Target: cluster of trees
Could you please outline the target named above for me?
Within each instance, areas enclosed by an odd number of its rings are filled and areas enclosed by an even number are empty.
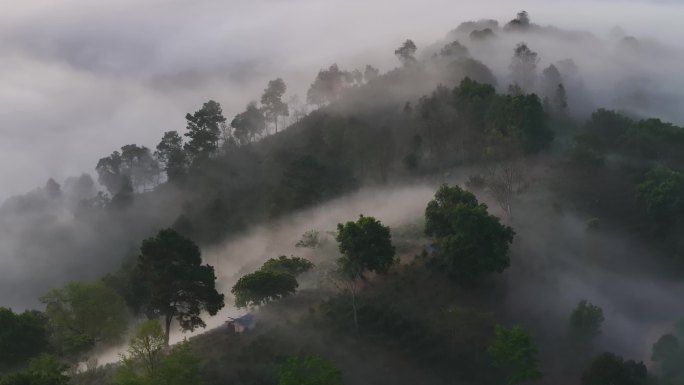
[[[51,337],[54,346],[58,348],[61,356],[77,359],[83,354],[97,345],[104,346],[118,343],[128,326],[129,313],[123,300],[114,289],[107,286],[102,281],[92,282],[74,282],[67,283],[63,288],[52,290],[42,297],[41,301],[45,304],[45,315],[49,320],[52,331]]]
[[[506,371],[507,381],[511,385],[529,381],[534,381],[540,379],[542,375],[539,369],[539,362],[537,350],[530,336],[523,328],[516,326],[509,328],[499,325],[495,326],[495,341],[488,349],[494,365]]]
[[[461,283],[467,284],[479,281],[485,275],[491,273],[500,273],[510,266],[509,247],[513,240],[515,233],[509,226],[501,224],[499,218],[489,214],[486,205],[478,202],[474,195],[456,186],[442,185],[435,195],[435,199],[429,202],[425,212],[425,233],[435,238],[437,245],[436,257],[444,271],[453,276]]]
[[[570,318],[573,337],[582,340],[591,339],[601,334],[601,329],[604,319],[603,310],[599,307],[585,300],[581,300],[573,311]]]
[[[684,128],[656,119],[649,119],[635,120],[623,114],[614,111],[603,109],[597,109],[592,115],[576,138],[575,152],[575,158],[579,161],[590,165],[603,164],[607,156],[613,154],[644,161],[655,161],[681,167],[684,158],[679,150],[684,142]]]
[[[594,359],[583,373],[581,379],[583,385],[619,384],[632,385],[645,385],[651,383],[646,366],[642,363],[631,360],[625,360],[621,357],[612,353],[603,353]]]
[[[278,379],[278,385],[343,385],[342,372],[329,361],[319,356],[305,356],[303,357],[291,357],[279,368]]]
[[[47,319],[43,313],[36,311],[25,311],[21,313],[16,313],[7,308],[0,307],[0,368],[8,368],[25,363],[45,350],[49,343],[48,339],[49,335]]]
[[[334,279],[340,282],[342,289],[351,295],[354,323],[358,328],[358,319],[357,298],[360,280],[364,279],[364,273],[373,272],[379,274],[385,274],[395,262],[395,249],[392,243],[390,229],[375,218],[361,215],[358,220],[338,224],[336,239],[341,256],[337,261],[339,268]]]
[[[173,229],[163,229],[156,236],[143,240],[137,268],[149,288],[146,294],[146,303],[143,308],[146,315],[151,318],[162,318],[164,322],[166,343],[168,344],[171,322],[175,319],[183,330],[191,331],[206,325],[200,316],[202,312],[206,312],[210,315],[215,315],[224,305],[224,296],[216,291],[216,278],[213,267],[207,264],[202,264],[201,253],[198,246],[191,240],[181,235]]]
[[[597,175],[602,178],[608,174],[615,178],[624,178],[625,201],[629,201],[629,206],[623,206],[615,209],[623,211],[639,209],[647,215],[643,220],[651,222],[659,235],[676,237],[681,234],[684,215],[684,205],[681,200],[684,195],[684,159],[680,150],[684,142],[684,128],[656,119],[648,119],[636,120],[618,112],[602,109],[595,111],[576,136],[573,159],[577,168],[590,175]],[[623,165],[619,172],[610,166],[615,164]]]
[[[319,72],[307,94],[307,103],[320,107],[331,105],[301,119],[296,129],[280,134],[278,140],[252,146],[272,125],[277,133],[283,117],[296,114],[290,101],[283,101],[287,88],[282,78],[269,81],[259,103],[251,102],[228,123],[218,102],[208,101],[198,111],[186,115],[186,132],[166,131],[154,152],[144,146],[128,145],[97,162],[98,179],[112,197],[110,204],[129,205],[134,193],[146,192],[165,181],[185,188],[183,214],[172,228],[144,240],[138,257],[119,272],[97,282],[72,282],[41,297],[46,311],[17,313],[0,308],[0,364],[7,367],[21,366],[35,357],[24,371],[0,379],[0,385],[34,383],[24,378],[45,378],[48,384],[63,384],[65,368],[56,357],[38,356],[48,350],[67,360],[75,360],[94,347],[119,342],[133,316],[148,316],[135,333],[116,377],[119,384],[198,384],[199,366],[188,345],[183,344],[166,351],[173,321],[186,331],[205,326],[202,313],[214,315],[224,306],[224,297],[216,289],[214,268],[202,263],[199,247],[186,234],[220,238],[233,229],[226,222],[255,221],[315,204],[354,188],[361,179],[384,182],[393,174],[403,176],[474,161],[507,163],[484,182],[511,219],[511,197],[518,191],[519,169],[507,165],[547,149],[555,136],[547,117],[567,111],[568,103],[560,67],[551,64],[538,75],[539,55],[523,42],[515,47],[510,66],[512,85],[507,94],[496,94],[494,77],[486,66],[470,58],[468,48],[453,39],[425,63],[416,58],[417,46],[408,39],[394,52],[403,66],[382,76],[373,66],[347,72],[334,65]],[[682,128],[653,119],[637,121],[611,111],[597,110],[576,139],[575,158],[580,164],[603,164],[615,154],[645,161],[649,166],[634,191],[647,212],[664,223],[679,223],[684,216],[684,177],[681,172]],[[458,284],[470,285],[508,268],[515,231],[500,221],[470,191],[443,185],[426,207],[424,232],[435,240],[433,264]],[[355,329],[369,328],[378,333],[403,330],[400,340],[420,341],[424,325],[393,309],[359,301],[361,290],[377,275],[387,275],[397,263],[390,229],[373,217],[361,216],[357,220],[338,224],[336,238],[340,254],[332,280],[342,292],[341,301],[353,316]],[[531,336],[521,327],[494,326],[490,317],[452,309],[439,309],[436,344],[469,345],[456,353],[478,355],[480,347],[511,384],[540,379],[539,358]],[[315,266],[304,258],[282,256],[267,260],[259,270],[241,277],[232,288],[236,307],[257,307],[294,294],[299,286],[297,278]],[[643,384],[648,380],[644,365],[607,353],[595,358],[581,379],[584,385],[612,383]],[[279,370],[279,384],[336,384],[342,382],[340,370],[318,356],[289,359]],[[432,94],[410,102],[395,103],[392,85],[411,88],[434,64],[454,73],[475,73],[452,88],[440,86]],[[602,308],[582,300],[569,318],[572,337],[590,341],[600,334],[604,318]],[[665,335],[654,347],[653,358],[670,379],[677,382],[682,374],[677,366],[683,355],[680,334]],[[61,186],[51,179],[40,192],[45,200],[56,200],[64,194],[95,199],[93,180],[85,176]],[[490,38],[499,24],[483,21],[466,26],[473,41]],[[506,26],[507,30],[524,31],[533,26],[524,11]],[[378,93],[388,97],[357,110],[347,109],[365,93],[375,100]],[[296,246],[316,248],[322,244],[318,232],[308,232]]]
[[[153,187],[159,182],[160,166],[157,160],[146,146],[138,146],[134,144],[121,146],[121,151],[115,151],[107,157],[100,159],[96,165],[96,169],[99,183],[105,187],[113,197],[121,196],[123,198],[125,194],[131,194],[136,191],[145,191],[149,188]]]
[[[321,107],[327,104],[337,101],[343,94],[345,90],[355,86],[360,86],[369,82],[379,76],[379,69],[367,64],[363,71],[357,69],[350,71],[340,69],[337,64],[333,64],[327,69],[321,69],[314,80],[307,92],[307,102],[311,105]]]
[[[122,355],[119,368],[117,369],[115,381],[116,385],[198,385],[202,384],[199,361],[186,341],[178,344],[167,350],[167,341],[161,323],[157,320],[148,320],[139,325],[129,342],[128,354]]]
[[[99,181],[115,199],[129,199],[133,193],[147,191],[163,181],[162,172],[166,174],[166,180],[173,182],[182,182],[190,167],[198,168],[210,158],[217,155],[221,146],[240,145],[251,143],[262,135],[270,121],[278,132],[279,117],[289,116],[288,104],[282,99],[287,89],[286,84],[280,77],[269,82],[261,97],[261,107],[256,106],[256,102],[250,102],[244,112],[237,114],[228,127],[221,104],[213,100],[207,101],[197,112],[186,114],[186,132],[182,135],[177,131],[168,131],[164,133],[154,153],[146,147],[133,144],[123,146],[120,151],[115,151],[109,156],[99,160],[96,167]]]
[[[66,373],[69,367],[68,365],[61,361],[55,355],[43,354],[30,360],[25,368],[5,376],[0,377],[0,385],[66,385],[70,384],[70,378]]]
[[[25,370],[12,377],[3,378],[0,383],[13,384],[21,378],[47,376],[44,383],[34,379],[16,384],[56,385],[63,383],[66,366],[60,362],[74,363],[80,361],[96,348],[111,346],[121,342],[136,313],[146,315],[151,321],[143,323],[135,337],[137,344],[154,342],[155,349],[159,351],[168,345],[171,322],[175,319],[183,331],[205,326],[201,314],[215,315],[223,306],[223,295],[216,292],[214,271],[211,266],[202,264],[199,248],[190,240],[168,228],[143,241],[138,259],[131,269],[125,273],[138,282],[137,286],[117,285],[117,281],[110,278],[92,282],[70,282],[61,288],[51,290],[40,299],[45,305],[45,312],[31,311],[17,314],[6,308],[0,308],[0,346],[3,352],[0,356],[0,367],[10,369],[26,366]],[[50,364],[52,369],[59,367],[58,375],[52,372],[38,374],[34,366]],[[55,354],[47,358],[40,358],[40,354]],[[159,319],[163,320],[165,329],[161,328]],[[177,362],[185,360],[181,357],[176,357]],[[180,355],[185,350],[179,348]],[[30,359],[38,360],[34,364]]]
[[[547,116],[541,101],[537,95],[518,93],[498,96],[493,86],[476,82],[466,77],[453,91],[440,87],[432,95],[421,98],[417,108],[417,114],[424,127],[419,135],[421,139],[415,147],[423,153],[411,154],[418,159],[431,158],[445,162],[450,160],[471,161],[485,159],[493,153],[498,157],[508,157],[521,153],[534,154],[546,148],[553,141],[554,134],[547,122]],[[423,150],[423,142],[428,146]]]
[[[314,266],[311,262],[303,258],[293,256],[291,257],[281,256],[276,259],[272,258],[266,261],[259,270],[245,275],[240,278],[232,288],[231,291],[235,298],[235,306],[240,308],[261,306],[271,301],[283,298],[295,293],[299,285],[296,279],[296,277],[312,269]]]
[[[681,320],[674,324],[674,331],[661,336],[654,344],[652,348],[652,353],[651,360],[659,365],[663,378],[669,383],[680,383],[684,378],[684,367],[680,364],[684,358],[684,321]]]

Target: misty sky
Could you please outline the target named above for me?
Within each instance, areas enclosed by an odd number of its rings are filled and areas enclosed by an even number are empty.
[[[229,119],[250,100],[257,99],[268,79],[282,76],[293,92],[303,97],[318,68],[337,62],[346,69],[370,63],[386,71],[397,64],[392,52],[405,38],[413,38],[419,46],[430,44],[463,21],[487,17],[507,21],[521,8],[529,11],[534,22],[572,29],[587,29],[606,36],[616,24],[638,37],[651,37],[681,48],[679,18],[684,12],[684,6],[674,1],[581,1],[569,0],[510,1],[404,0],[398,1],[324,0],[264,0],[256,1],[196,0],[35,0],[3,3],[0,14],[0,117],[0,199],[38,187],[51,175],[60,182],[67,176],[93,171],[96,160],[125,144],[134,143],[154,147],[164,130],[184,129],[184,116],[210,98],[221,102]]]

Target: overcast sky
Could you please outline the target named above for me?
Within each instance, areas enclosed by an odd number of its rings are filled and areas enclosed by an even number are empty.
[[[547,0],[541,1],[376,0],[144,0],[35,0],[18,2],[5,1],[0,10],[0,169],[0,199],[40,186],[51,176],[61,182],[66,176],[92,171],[97,159],[127,143],[155,146],[163,131],[184,128],[184,116],[210,98],[221,102],[229,119],[251,99],[257,99],[268,79],[282,76],[293,92],[303,96],[317,69],[335,62],[348,69],[370,62],[386,71],[396,64],[392,52],[406,37],[427,45],[463,21],[487,17],[507,21],[521,8],[529,11],[534,22],[574,29],[587,29],[605,36],[616,25],[639,37],[651,37],[682,47],[675,39],[681,37],[684,6],[675,1],[605,1]]]

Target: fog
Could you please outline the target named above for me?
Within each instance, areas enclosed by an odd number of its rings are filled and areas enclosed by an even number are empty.
[[[592,230],[587,227],[587,218],[576,212],[559,210],[553,206],[544,183],[535,181],[514,203],[516,215],[511,225],[515,228],[516,235],[511,254],[511,269],[495,279],[500,299],[492,310],[510,323],[523,325],[533,332],[542,354],[556,354],[560,341],[569,334],[569,315],[579,301],[585,299],[602,307],[606,318],[597,345],[603,349],[648,362],[652,345],[684,312],[684,306],[679,299],[684,293],[684,285],[664,267],[662,257],[637,240],[631,240],[622,233],[610,229]],[[205,316],[207,327],[190,332],[181,332],[175,322],[172,326],[171,342],[176,343],[225,324],[230,318],[245,314],[248,310],[235,308],[230,290],[240,276],[256,270],[268,259],[283,255],[303,256],[315,262],[317,266],[309,276],[300,280],[300,289],[326,289],[325,277],[338,255],[334,244],[315,250],[296,248],[295,244],[306,230],[318,230],[325,242],[334,242],[333,236],[337,223],[353,220],[361,214],[375,217],[395,230],[407,225],[422,226],[425,208],[440,183],[462,184],[474,170],[455,170],[448,175],[420,184],[364,189],[310,209],[294,213],[271,223],[256,226],[219,244],[203,250],[203,260],[216,268],[218,290],[225,295],[226,306],[214,317]],[[125,353],[126,345],[120,345],[92,355],[101,364],[119,361],[119,353]],[[491,213],[501,217],[506,216],[487,192],[480,192],[477,199],[488,204]],[[403,261],[411,261],[412,252],[400,251],[397,256]],[[427,245],[414,239],[414,254]],[[267,318],[257,322],[270,322]]]
[[[467,1],[314,1],[310,0],[280,1],[266,0],[247,2],[210,0],[194,1],[113,1],[43,0],[5,4],[0,19],[0,48],[4,56],[0,68],[0,114],[3,118],[0,130],[0,199],[32,189],[51,177],[59,181],[84,171],[91,172],[97,160],[124,144],[133,143],[154,147],[163,131],[184,128],[183,116],[211,98],[221,102],[228,118],[240,111],[249,100],[258,99],[268,79],[283,77],[289,86],[289,95],[298,94],[301,100],[318,69],[336,62],[343,68],[356,68],[369,63],[386,71],[398,65],[392,51],[406,38],[415,40],[420,49],[438,40],[463,21],[490,17],[504,23],[522,9],[527,9],[535,23],[570,29],[586,29],[607,40],[613,27],[620,25],[626,34],[659,41],[665,48],[682,44],[675,33],[684,6],[675,2],[629,1],[490,1],[485,4]],[[597,92],[596,101],[610,101],[618,72],[611,70],[612,65],[635,66],[635,58],[617,58],[607,63],[601,55],[607,52],[577,45],[572,52],[589,87]],[[659,60],[642,70],[660,75],[655,79],[640,78],[641,83],[666,98],[681,89],[681,80],[668,81],[682,63],[681,56],[675,60]],[[496,53],[473,51],[474,56],[504,75],[516,38],[506,39],[496,45]],[[553,45],[526,38],[546,64],[569,52],[554,52]],[[672,114],[672,108],[653,108],[665,118],[684,121],[680,111]]]
[[[434,186],[424,185],[379,189],[364,189],[355,193],[336,199],[314,208],[296,213],[271,223],[255,227],[235,237],[203,251],[203,261],[214,266],[217,277],[217,289],[225,295],[226,306],[215,316],[204,318],[208,328],[189,332],[181,332],[175,322],[170,340],[173,344],[192,336],[223,325],[232,317],[243,315],[247,310],[234,308],[234,298],[229,291],[241,275],[255,271],[269,258],[275,258],[281,255],[293,255],[304,256],[321,265],[315,273],[324,275],[338,254],[327,247],[325,251],[296,248],[295,245],[304,232],[313,229],[320,232],[322,240],[333,241],[330,232],[335,232],[337,223],[353,220],[359,215],[373,216],[394,228],[421,220],[426,204],[434,193]],[[119,361],[119,353],[125,353],[126,345],[107,349],[96,355],[100,364]],[[316,279],[306,279],[300,282],[300,288],[319,287]]]
[[[130,142],[154,148],[164,130],[184,130],[184,116],[209,99],[220,101],[229,120],[251,100],[257,100],[269,78],[282,77],[288,85],[288,97],[297,94],[301,100],[318,70],[335,63],[348,70],[371,64],[386,72],[399,65],[392,51],[408,37],[416,41],[420,58],[456,37],[469,48],[470,55],[492,69],[503,92],[509,83],[509,61],[516,43],[524,41],[540,56],[539,70],[570,57],[577,64],[578,74],[564,73],[572,115],[581,120],[597,107],[616,108],[640,116],[653,116],[684,125],[684,79],[678,74],[684,63],[684,45],[676,33],[684,5],[673,2],[619,1],[491,1],[482,6],[468,1],[284,1],[154,0],[142,4],[129,0],[92,2],[43,0],[5,6],[0,17],[0,46],[4,59],[0,64],[0,201],[43,185],[50,176],[61,182],[67,177],[93,171],[97,159]],[[552,345],[573,307],[583,298],[602,306],[607,317],[600,345],[636,358],[648,359],[648,349],[661,328],[684,313],[684,306],[677,301],[684,287],[648,261],[649,249],[617,232],[588,232],[583,214],[554,212],[543,185],[523,197],[514,226],[518,234],[512,256],[512,268],[502,276],[509,289],[503,312],[510,321],[532,326],[542,350]],[[39,307],[38,295],[71,279],[95,279],[116,269],[126,254],[135,253],[141,239],[173,221],[181,211],[173,193],[165,193],[155,207],[143,198],[128,214],[77,221],[66,203],[14,216],[0,210],[0,236],[1,306]],[[230,288],[240,275],[253,270],[270,257],[304,253],[293,245],[306,230],[332,231],[339,222],[355,219],[359,214],[374,216],[393,228],[417,221],[441,180],[417,185],[367,188],[305,211],[253,227],[203,251],[205,261],[216,267],[219,289],[226,294],[226,309],[206,322],[211,329],[242,312],[231,306]],[[529,11],[533,23],[543,27],[550,25],[563,30],[505,34],[499,30],[497,40],[474,45],[466,35],[446,35],[464,21],[491,18],[503,25],[522,9]],[[625,48],[620,39],[630,36],[638,38],[639,47]],[[101,362],[114,361],[122,347],[104,353]],[[449,175],[450,183],[462,182],[469,174]],[[31,244],[28,234],[38,234],[42,243]],[[177,333],[171,337],[175,342],[188,335]],[[487,195],[481,196],[499,214]]]

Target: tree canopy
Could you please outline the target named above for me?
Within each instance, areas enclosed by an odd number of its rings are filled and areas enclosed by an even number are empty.
[[[155,155],[166,172],[168,180],[174,182],[179,181],[186,174],[187,158],[183,148],[183,142],[182,138],[177,131],[169,131],[164,133],[162,139],[156,148]]]
[[[44,314],[37,311],[25,311],[21,313],[14,313],[11,309],[0,307],[0,367],[13,365],[21,363],[42,352],[48,347],[48,322],[47,318]]]
[[[664,166],[658,166],[647,173],[643,181],[637,187],[637,198],[643,203],[650,214],[654,217],[658,219],[667,221],[684,217],[684,174]]]
[[[287,88],[284,82],[281,78],[277,78],[277,79],[269,81],[267,87],[262,95],[261,100],[262,107],[265,117],[274,122],[276,133],[278,130],[278,116],[289,116],[289,111],[287,103],[283,102],[282,98],[285,93]]]
[[[242,276],[233,287],[231,291],[235,297],[235,306],[240,308],[260,306],[272,301],[294,294],[298,286],[298,284],[294,276],[286,273],[262,269],[252,273]]]
[[[518,326],[506,328],[498,324],[495,328],[496,337],[493,344],[489,346],[488,351],[495,365],[507,371],[508,384],[516,384],[528,381],[532,381],[540,379],[543,376],[539,370],[539,363],[537,350],[530,336],[525,330]]]
[[[462,282],[473,282],[488,273],[501,273],[510,265],[509,246],[512,242],[515,234],[511,228],[500,223],[499,218],[488,214],[486,205],[478,202],[473,194],[464,190],[457,186],[442,185],[438,190],[434,199],[428,203],[425,213],[426,220],[425,229],[426,234],[436,238],[438,245],[437,258],[448,273],[456,277]]]
[[[340,252],[342,256],[339,261],[342,268],[346,273],[355,278],[359,278],[365,271],[375,272],[381,274],[386,273],[395,261],[395,249],[391,241],[390,229],[374,218],[361,215],[358,220],[354,222],[350,221],[344,224],[338,224],[336,238]]]
[[[342,372],[329,361],[317,356],[307,356],[303,357],[290,357],[285,364],[281,365],[278,372],[278,385],[342,385]]]
[[[266,127],[266,119],[262,111],[257,106],[255,102],[250,102],[246,107],[245,111],[237,114],[230,124],[234,130],[233,135],[239,144],[243,145],[254,141],[263,132]]]
[[[283,256],[276,258],[271,258],[265,262],[261,268],[261,270],[265,270],[273,272],[284,273],[291,275],[295,277],[312,269],[315,265],[305,258],[293,256],[289,257]]]
[[[648,376],[647,369],[643,363],[630,360],[626,361],[621,357],[611,353],[603,353],[594,359],[582,375],[582,385],[598,385],[613,384],[636,385],[644,385],[648,383]]]
[[[45,314],[48,318],[53,331],[54,344],[66,355],[78,355],[99,344],[115,343],[119,341],[126,330],[129,318],[127,309],[122,298],[111,288],[99,281],[95,282],[81,282],[74,281],[67,283],[62,289],[52,289],[40,299],[46,306]]]
[[[211,100],[203,104],[202,108],[194,113],[186,115],[187,127],[187,131],[184,135],[189,138],[189,142],[185,143],[184,148],[193,160],[205,159],[214,154],[218,148],[218,144],[221,130],[221,125],[225,123],[226,119],[223,115],[222,108],[218,102]]]
[[[179,234],[174,229],[162,229],[156,236],[145,239],[142,243],[141,252],[138,261],[138,268],[141,272],[144,279],[148,281],[150,290],[148,302],[146,306],[148,314],[164,317],[167,344],[171,322],[175,318],[183,330],[191,330],[207,326],[200,316],[202,311],[206,311],[209,315],[215,315],[224,305],[224,299],[223,294],[218,293],[215,286],[216,277],[212,266],[202,263],[200,250],[193,241]]]
[[[581,300],[573,311],[570,318],[573,334],[581,338],[588,338],[598,336],[601,332],[601,327],[604,320],[603,312],[601,308],[585,300]]]
[[[0,385],[68,385],[71,383],[69,377],[65,374],[70,367],[59,360],[55,355],[43,354],[31,360],[25,369],[8,375],[0,377]]]
[[[307,102],[314,105],[321,106],[334,101],[338,99],[344,89],[352,85],[354,79],[350,72],[340,69],[336,64],[332,64],[327,70],[321,69],[307,92]]]

